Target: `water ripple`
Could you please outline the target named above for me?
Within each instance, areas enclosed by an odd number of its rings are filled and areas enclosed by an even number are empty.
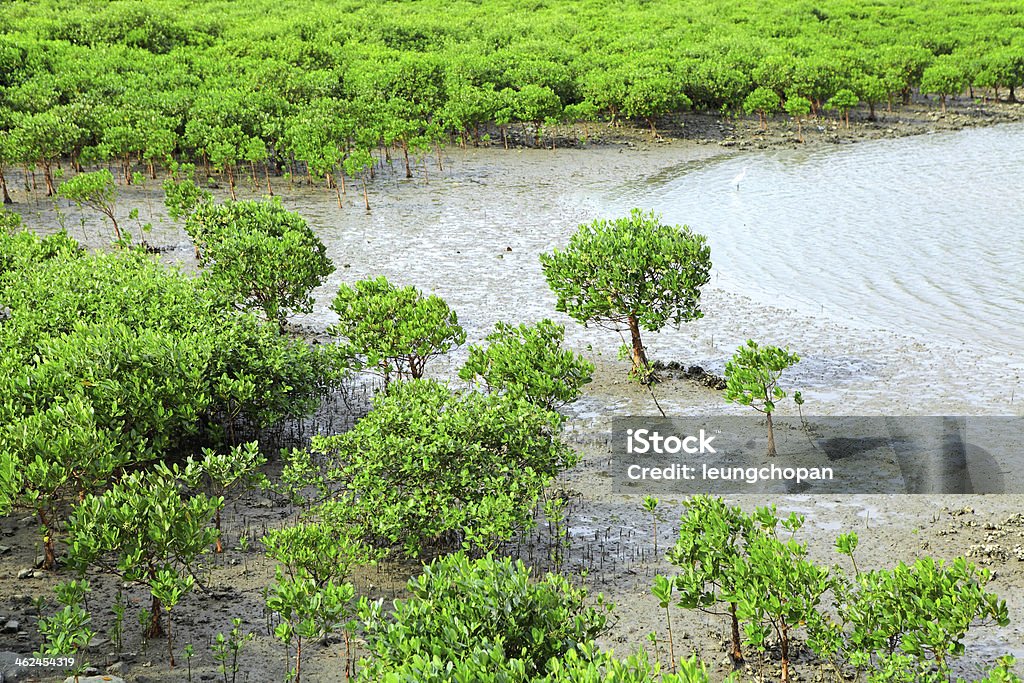
[[[624,184],[602,197],[609,211],[620,212],[631,206],[655,207],[670,221],[684,223],[708,235],[717,270],[749,297],[780,302],[815,313],[827,309],[847,320],[925,336],[965,342],[985,348],[1020,351],[1024,301],[1020,280],[1024,262],[1024,166],[1024,126],[1017,125],[870,142],[833,149],[769,151],[683,164],[644,181]],[[746,168],[738,190],[732,180]]]

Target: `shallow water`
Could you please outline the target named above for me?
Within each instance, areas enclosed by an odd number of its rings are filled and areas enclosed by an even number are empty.
[[[725,159],[683,163],[645,179],[623,184],[596,196],[616,213],[635,206],[658,209],[671,222],[685,223],[708,236],[717,273],[724,284],[759,301],[796,308],[810,314],[824,314],[845,323],[882,327],[924,337],[961,342],[996,352],[1021,352],[1024,315],[1024,224],[1024,126],[1017,124],[818,149],[751,152]]]
[[[609,147],[574,150],[449,150],[443,173],[430,162],[429,178],[405,179],[399,167],[370,183],[371,213],[363,211],[361,196],[352,187],[341,210],[328,190],[275,183],[285,206],[302,214],[321,237],[338,269],[318,292],[315,311],[295,321],[323,329],[336,319],[328,306],[339,284],[378,275],[440,295],[457,311],[471,343],[479,343],[497,321],[530,322],[548,317],[566,325],[567,344],[596,360],[614,361],[622,339],[615,332],[583,327],[554,310],[555,299],[544,279],[537,254],[564,246],[579,224],[621,214],[633,206],[660,211],[671,222],[687,223],[710,237],[714,278],[702,296],[704,319],[643,336],[652,358],[698,364],[717,373],[745,338],[790,346],[802,355],[800,364],[786,372],[786,384],[801,388],[817,414],[1020,414],[1024,389],[1024,345],[1019,342],[1024,305],[1020,274],[1024,259],[1024,233],[1016,223],[1024,213],[1024,177],[1018,171],[1024,155],[1024,125],[1011,125],[807,150],[733,152],[714,145],[659,144],[645,150]],[[187,235],[163,216],[158,183],[121,190],[121,214],[136,206],[156,226],[147,239],[153,244],[177,246],[164,258],[195,267]],[[579,403],[585,416],[635,414],[649,408],[626,385]],[[62,206],[71,233],[91,245],[108,244],[110,228],[95,215]],[[742,408],[670,393],[662,401],[676,414],[697,414]],[[53,204],[37,196],[17,198],[30,226],[53,230]],[[450,376],[465,357],[465,348],[435,363],[431,372]],[[263,188],[242,189],[239,198],[259,197]],[[744,167],[748,170],[738,190],[731,181]]]

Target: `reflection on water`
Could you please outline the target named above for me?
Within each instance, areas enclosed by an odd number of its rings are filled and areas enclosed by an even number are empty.
[[[1016,125],[870,142],[809,152],[801,150],[766,151],[683,164],[641,182],[620,186],[602,197],[608,209],[619,213],[632,205],[657,209],[668,221],[684,223],[709,236],[715,266],[723,281],[756,299],[796,307],[810,313],[825,313],[847,321],[965,342],[995,350],[1019,351],[1024,311],[1024,224],[1024,126]],[[738,189],[732,181],[746,170]]]

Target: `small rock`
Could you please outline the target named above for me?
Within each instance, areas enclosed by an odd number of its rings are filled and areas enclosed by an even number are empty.
[[[7,553],[11,551],[11,547],[9,546],[0,545],[0,555],[6,554]]]
[[[38,555],[35,557],[34,568],[42,568],[45,562],[45,555]]]
[[[982,558],[982,563],[992,560],[1003,561],[1009,558],[1009,552],[999,544],[980,544],[970,546],[966,554],[969,557],[973,557]]]
[[[25,657],[25,653],[20,653],[4,651],[0,653],[0,681],[8,682],[12,683],[27,678],[30,671],[29,667],[17,666],[16,661]]]
[[[117,661],[110,665],[106,669],[107,674],[119,674],[123,673],[126,665],[123,661]]]
[[[30,568],[23,568],[18,572],[17,577],[19,579],[25,579],[30,578],[34,576],[34,570]]]
[[[125,683],[124,679],[118,676],[98,675],[90,675],[86,676],[80,676],[76,678],[75,676],[70,676],[66,678],[64,683],[91,683]]]
[[[20,628],[20,624],[17,620],[11,619],[6,622],[3,628],[3,633],[17,633]]]

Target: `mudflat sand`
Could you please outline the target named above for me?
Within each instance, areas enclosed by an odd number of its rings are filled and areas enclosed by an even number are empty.
[[[537,254],[564,244],[577,225],[600,216],[588,199],[604,185],[640,180],[687,160],[698,161],[768,142],[750,133],[724,132],[719,145],[712,139],[648,142],[637,132],[634,139],[576,149],[448,149],[443,172],[428,158],[429,173],[406,182],[400,169],[380,175],[370,188],[370,214],[353,192],[338,210],[332,191],[278,182],[276,189],[286,207],[300,212],[319,231],[338,269],[320,293],[316,312],[297,321],[309,334],[321,334],[332,320],[327,305],[338,283],[378,274],[441,295],[456,309],[472,343],[481,341],[499,319],[518,323],[548,317],[566,325],[568,345],[596,362],[598,370],[582,399],[570,408],[566,436],[584,459],[555,486],[570,502],[567,522],[571,543],[559,560],[560,568],[619,605],[606,642],[622,654],[644,646],[651,631],[665,639],[665,618],[649,590],[654,574],[673,572],[661,554],[674,542],[681,498],[665,494],[658,508],[658,552],[654,548],[651,516],[642,509],[642,496],[615,494],[609,474],[609,442],[613,417],[658,415],[649,392],[627,380],[627,365],[615,359],[620,340],[614,333],[584,328],[554,311],[554,299],[543,280]],[[803,390],[806,414],[880,416],[923,415],[1021,415],[1023,353],[998,358],[963,345],[917,338],[900,331],[872,329],[765,305],[711,283],[703,293],[704,319],[645,337],[651,358],[720,372],[736,346],[748,337],[791,346],[802,358],[784,383]],[[846,566],[831,547],[837,533],[856,530],[860,537],[860,568],[881,567],[927,554],[947,558],[964,554],[995,572],[991,587],[1008,601],[1013,624],[1007,629],[977,629],[961,672],[974,675],[1001,653],[1024,655],[1024,495],[870,495],[774,493],[728,497],[746,509],[769,503],[807,516],[801,535],[816,560]],[[263,530],[292,521],[299,511],[252,492],[229,504],[224,523],[227,553],[212,560],[211,596],[190,595],[177,609],[179,644],[194,643],[193,677],[216,672],[208,644],[237,615],[258,637],[246,646],[242,670],[249,681],[282,679],[285,652],[269,633],[261,591],[274,574],[258,548]],[[20,579],[39,551],[35,523],[21,513],[0,520],[0,624],[17,620],[15,631],[0,634],[0,650],[28,655],[39,646],[33,597],[52,596],[51,586],[61,577],[36,572]],[[108,577],[93,577],[94,626],[100,635],[90,657],[100,668],[120,660],[130,681],[181,681],[184,667],[168,673],[164,640],[143,644],[133,617],[125,622],[125,645],[118,654],[109,636],[116,583]],[[121,212],[137,207],[154,227],[145,240],[164,249],[164,260],[195,268],[187,235],[165,218],[157,182],[121,189]],[[724,677],[726,624],[722,618],[676,610],[672,616],[677,655],[698,654]],[[668,416],[744,414],[744,408],[724,403],[721,392],[670,375],[654,390]],[[398,596],[415,563],[400,563],[362,570],[355,578],[357,593],[388,599]],[[341,681],[344,646],[331,643],[310,647],[303,671],[310,681]],[[52,201],[18,191],[15,206],[31,228],[51,232],[59,222]],[[67,230],[90,247],[108,243],[108,228],[98,219],[60,204]],[[547,526],[542,519],[539,528],[510,549],[541,570],[553,567]],[[344,402],[334,401],[290,433],[336,429],[354,417]],[[434,375],[454,380],[464,348],[432,366]],[[145,605],[143,592],[133,588],[124,592],[130,605]],[[797,660],[800,676],[812,677],[816,669]],[[833,145],[823,132],[816,141],[809,132],[807,144]],[[963,125],[948,117],[920,125]],[[354,394],[365,399],[367,389],[357,381]],[[794,416],[792,403],[783,404],[780,414]],[[795,144],[781,134],[769,144]],[[863,126],[850,135],[876,136]],[[247,188],[241,196],[258,196],[262,190]],[[251,541],[243,551],[237,544],[243,535]],[[901,134],[896,126],[878,135]],[[1002,473],[1018,483],[1020,473]]]

